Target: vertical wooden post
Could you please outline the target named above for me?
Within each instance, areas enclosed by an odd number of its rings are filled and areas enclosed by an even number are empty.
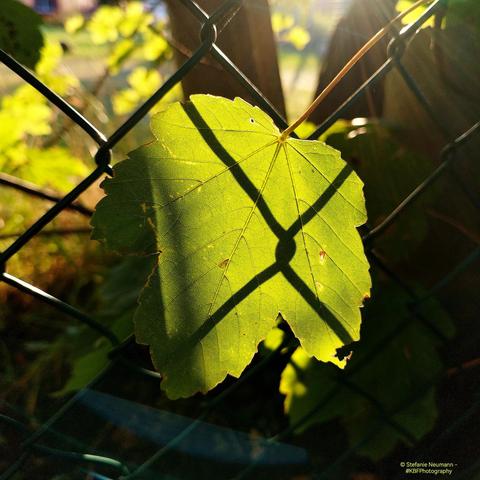
[[[368,39],[376,33],[395,16],[395,6],[396,0],[354,0],[338,24],[331,38],[327,52],[323,62],[314,98],[322,91],[352,56],[365,44]],[[389,38],[385,38],[360,60],[342,81],[331,95],[324,100],[310,117],[311,121],[318,124],[327,118],[378,69],[387,58],[387,47]],[[379,80],[373,87],[366,88],[364,95],[346,110],[343,114],[343,118],[368,117],[381,116],[383,105],[383,80]]]
[[[262,92],[278,110],[281,114],[285,115],[285,107],[278,66],[276,46],[271,23],[268,0],[244,0],[236,15],[223,27],[225,20],[217,27],[219,31],[217,44],[241,70]],[[241,97],[254,104],[255,102],[233,76],[228,73],[210,56],[206,56],[203,61],[192,70],[182,82],[185,98],[194,93],[208,93],[224,96],[228,98]],[[181,64],[200,45],[200,24],[179,0],[167,0],[177,64]],[[197,0],[197,3],[210,15],[224,0]]]

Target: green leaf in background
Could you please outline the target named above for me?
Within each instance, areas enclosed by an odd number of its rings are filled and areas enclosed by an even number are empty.
[[[60,146],[45,148],[30,148],[26,150],[22,164],[18,166],[14,173],[21,178],[25,178],[34,183],[51,187],[61,192],[67,192],[78,183],[78,179],[87,175],[89,171],[88,167],[80,159],[75,157],[67,148]]]
[[[365,307],[361,338],[345,370],[341,371],[311,359],[302,348],[296,350],[281,377],[280,391],[286,396],[285,408],[293,425],[299,421],[325,399],[330,398],[327,403],[298,428],[299,433],[317,423],[325,423],[338,417],[347,430],[352,445],[359,445],[356,452],[377,460],[391,452],[399,440],[409,444],[409,439],[385,420],[389,417],[413,438],[419,439],[433,427],[436,417],[435,385],[442,373],[442,364],[436,349],[441,343],[439,337],[417,319],[413,319],[408,307],[411,300],[399,287],[389,285],[374,289],[373,299]],[[453,335],[453,328],[447,315],[432,299],[423,304],[419,311],[445,338]],[[332,391],[336,391],[335,396],[328,398]]]
[[[335,150],[320,142],[291,139],[282,140],[272,120],[259,109],[238,98],[233,101],[206,95],[194,95],[187,104],[175,103],[152,119],[152,130],[157,140],[132,152],[128,159],[115,166],[115,176],[102,184],[107,196],[100,201],[93,219],[93,238],[103,240],[109,248],[125,254],[159,256],[141,295],[135,316],[137,341],[149,345],[155,366],[163,376],[162,387],[171,399],[211,390],[229,374],[238,377],[251,360],[259,344],[275,325],[279,312],[288,323],[306,351],[323,361],[344,365],[336,356],[336,349],[359,338],[360,306],[370,290],[369,267],[357,229],[366,219],[361,181]]]
[[[43,44],[43,36],[40,29],[42,22],[41,17],[30,8],[15,0],[2,0],[0,10],[0,48],[7,52],[15,58],[21,63],[30,68],[34,67],[40,57],[40,50]]]
[[[122,36],[128,37],[139,31],[145,31],[150,23],[154,20],[154,16],[152,14],[145,11],[145,7],[143,3],[138,1],[134,1],[126,4],[123,18],[118,27]]]
[[[116,92],[113,97],[112,101],[114,112],[118,115],[124,115],[129,113],[137,107],[140,102],[149,98],[160,86],[162,82],[162,78],[159,72],[155,70],[148,69],[142,66],[141,66],[134,69],[129,75],[127,80],[130,88]]]
[[[136,50],[137,46],[134,40],[129,38],[120,40],[114,47],[112,51],[107,60],[108,68],[109,66],[110,73],[114,74],[118,73],[123,62],[131,56]]]
[[[162,36],[151,31],[148,30],[143,33],[143,43],[142,47],[144,56],[146,60],[151,61],[157,60],[159,58],[163,55],[167,55],[170,53],[169,46],[166,40]]]
[[[286,33],[284,39],[292,44],[296,49],[300,51],[304,49],[311,39],[310,35],[307,30],[299,26],[295,26]]]
[[[299,25],[295,25],[295,19],[293,15],[276,12],[272,16],[272,28],[276,35],[277,40],[289,43],[297,50],[300,51],[304,49],[311,39],[310,33],[304,28]]]
[[[0,144],[3,148],[6,144],[13,144],[22,139],[25,135],[40,136],[48,135],[51,131],[51,109],[42,96],[38,92],[28,85],[20,85],[12,94],[4,96],[1,100],[0,105],[0,139]]]
[[[452,27],[457,25],[461,26],[466,24],[470,27],[474,27],[478,36],[480,33],[480,3],[476,0],[450,0],[448,3],[448,8],[446,14],[446,27]]]
[[[60,145],[41,149],[40,138],[54,133],[52,127],[57,124],[56,112],[46,98],[29,85],[20,85],[8,95],[4,95],[0,102],[0,168],[5,172],[35,182],[39,185],[52,187],[62,192],[67,191],[78,183],[78,178],[86,175],[88,171],[86,165],[66,147]],[[36,74],[45,84],[61,95],[67,94],[79,85],[78,79],[71,74],[62,72],[59,68],[62,60],[63,52],[59,42],[47,41],[40,50],[41,56],[35,67]]]
[[[64,52],[62,47],[58,41],[47,41],[41,51],[41,56],[40,60],[37,64],[35,70],[39,78],[50,88],[54,90],[58,94],[67,96],[72,90],[78,88],[80,85],[79,79],[74,75],[62,69],[62,64]]]
[[[110,364],[109,352],[113,349],[111,345],[105,338],[95,338],[95,332],[85,329],[76,334],[75,337],[67,336],[61,337],[60,341],[67,343],[73,354],[71,361],[72,368],[69,378],[61,390],[54,392],[54,396],[63,396],[79,390],[85,387]],[[117,337],[123,340],[127,338],[132,332],[132,325],[133,309],[125,311],[121,316],[101,318],[103,321]]]
[[[162,82],[162,78],[159,72],[155,70],[150,70],[144,67],[136,67],[131,73],[128,78],[128,82],[131,87],[136,91],[137,91],[141,99],[148,98],[159,88]]]
[[[71,35],[75,33],[81,29],[85,24],[85,19],[83,15],[79,14],[75,14],[67,19],[64,24],[65,31],[69,34]]]
[[[284,331],[277,327],[274,327],[267,335],[265,339],[262,344],[265,349],[269,351],[273,351],[280,347],[284,341],[286,336]]]
[[[480,2],[477,0],[450,0],[444,4],[448,8],[444,11],[445,16],[442,22],[442,28],[455,26],[456,25],[461,26],[474,27],[476,31],[480,34]],[[421,5],[402,19],[402,24],[408,24],[414,22],[426,9],[427,5]],[[396,5],[396,9],[399,13],[410,7],[416,0],[398,0]],[[435,17],[431,16],[422,26],[422,28],[433,27],[435,22]]]
[[[295,18],[291,15],[278,12],[274,12],[271,19],[273,31],[278,34],[293,27],[295,24]]]
[[[351,164],[365,185],[366,203],[370,226],[374,227],[380,223],[420,184],[425,180],[435,167],[432,161],[426,156],[408,149],[400,144],[389,129],[381,124],[367,123],[356,125],[342,121],[333,125],[324,135],[326,143],[342,151],[343,157]],[[401,213],[397,221],[386,230],[376,244],[376,248],[390,259],[398,260],[406,257],[417,247],[426,235],[428,227],[428,209],[433,203],[441,186],[437,183]]]
[[[426,9],[426,5],[421,5],[411,12],[402,19],[402,24],[407,25],[416,21],[424,12]],[[398,0],[396,7],[397,12],[400,13],[411,7],[415,0]],[[434,24],[434,18],[432,15],[420,28],[432,27]]]
[[[137,299],[145,282],[145,278],[151,270],[154,263],[152,258],[127,257],[108,271],[104,282],[99,290],[99,306],[96,319],[111,329],[121,342],[133,333],[133,317],[137,304]],[[60,391],[55,392],[55,396],[62,396],[85,387],[109,364],[111,360],[108,355],[112,348],[108,340],[104,338],[98,338],[98,334],[86,326],[80,329],[61,337],[60,341],[66,344],[70,350],[72,357],[70,361],[72,366],[69,379]]]
[[[91,18],[86,27],[90,34],[93,43],[99,45],[116,41],[119,36],[118,28],[123,19],[123,14],[121,8],[115,6],[103,5],[97,9]]]

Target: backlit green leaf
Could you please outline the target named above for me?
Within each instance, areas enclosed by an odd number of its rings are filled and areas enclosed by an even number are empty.
[[[74,75],[61,70],[61,64],[64,52],[59,42],[55,41],[47,41],[41,50],[41,57],[36,66],[35,70],[40,79],[50,88],[60,95],[64,95],[68,94],[70,90],[79,87],[79,79]]]
[[[114,177],[103,184],[107,196],[99,203],[93,220],[94,238],[105,241],[108,247],[124,254],[157,255],[158,261],[147,280],[135,316],[137,341],[149,345],[154,363],[163,376],[162,387],[172,399],[210,390],[229,374],[238,377],[256,352],[258,345],[275,325],[279,312],[288,323],[306,351],[321,360],[344,366],[336,356],[336,349],[359,338],[360,318],[359,308],[370,289],[370,279],[361,241],[356,228],[366,220],[361,181],[335,150],[320,142],[291,139],[283,140],[271,119],[259,109],[238,98],[233,101],[206,95],[194,95],[187,104],[175,103],[152,119],[155,141],[132,152],[128,159],[116,165]]]

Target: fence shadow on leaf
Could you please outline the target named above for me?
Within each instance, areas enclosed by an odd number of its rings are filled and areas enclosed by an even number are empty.
[[[198,95],[185,105],[175,104],[153,118],[152,129],[157,141],[131,153],[129,159],[116,166],[114,178],[103,183],[107,197],[100,202],[93,220],[94,238],[105,240],[108,247],[126,254],[158,255],[158,263],[141,295],[135,316],[137,341],[150,345],[153,360],[163,377],[163,387],[172,398],[208,391],[230,374],[239,376],[281,313],[308,352],[321,360],[344,365],[335,355],[337,348],[358,340],[360,320],[359,308],[371,289],[368,268],[357,227],[366,220],[361,182],[336,151],[319,142],[290,139],[284,141],[270,118],[260,110],[239,99],[232,101],[217,97]]]

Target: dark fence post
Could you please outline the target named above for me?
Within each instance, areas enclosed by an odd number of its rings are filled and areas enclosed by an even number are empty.
[[[233,18],[228,15],[216,24],[219,35],[217,44],[226,54],[258,88],[281,114],[285,115],[285,107],[277,59],[277,51],[270,18],[270,9],[267,0],[247,0],[239,3],[241,7]],[[251,102],[256,103],[245,89],[211,57],[207,56],[182,81],[183,90],[186,98],[193,93],[209,93],[230,98],[240,96]],[[194,18],[183,4],[177,0],[168,0],[168,7],[175,50],[175,58],[178,66],[198,47],[201,24]],[[209,15],[222,4],[221,0],[199,0],[198,3]]]

